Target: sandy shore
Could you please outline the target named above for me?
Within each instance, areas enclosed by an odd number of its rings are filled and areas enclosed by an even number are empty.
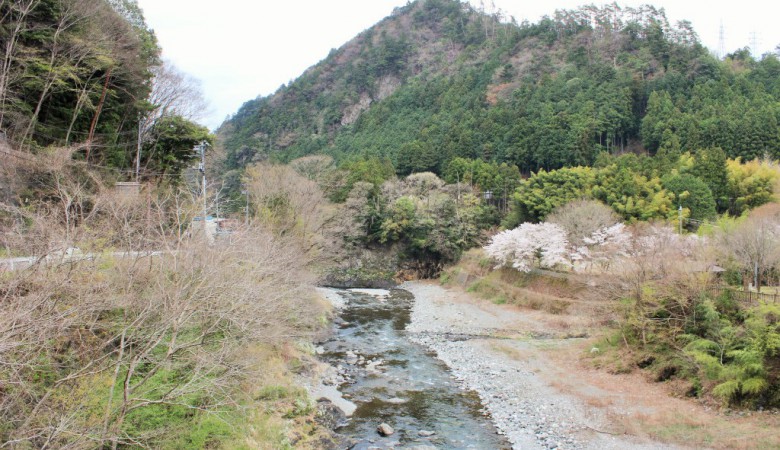
[[[411,323],[407,328],[412,340],[427,347],[449,366],[464,388],[476,391],[496,426],[512,443],[514,448],[531,449],[575,448],[602,449],[644,448],[649,449],[680,448],[630,435],[610,418],[631,412],[624,406],[628,403],[614,401],[615,392],[605,392],[612,400],[601,404],[585,401],[568,387],[575,385],[577,391],[590,391],[591,398],[604,387],[592,385],[576,374],[575,363],[568,367],[564,359],[548,357],[552,347],[584,345],[577,339],[533,338],[544,335],[544,326],[533,320],[533,316],[516,309],[473,300],[457,290],[450,291],[435,284],[423,282],[408,282],[400,287],[413,293],[416,299]]]

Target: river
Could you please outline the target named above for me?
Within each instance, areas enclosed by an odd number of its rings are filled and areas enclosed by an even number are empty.
[[[336,431],[356,442],[354,449],[412,448],[469,449],[507,449],[512,447],[498,432],[487,416],[478,397],[474,392],[462,389],[454,380],[448,368],[431,353],[421,346],[410,341],[405,330],[410,321],[414,297],[404,290],[380,291],[366,291],[352,290],[330,292],[340,297],[344,304],[334,325],[334,332],[328,340],[320,344],[319,352],[324,361],[339,369],[340,375],[338,389],[343,396],[355,404],[356,408],[346,424]],[[381,436],[376,429],[382,422],[390,425],[395,431],[389,436]]]

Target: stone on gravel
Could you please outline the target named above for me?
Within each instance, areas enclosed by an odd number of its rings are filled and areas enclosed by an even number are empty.
[[[377,428],[377,431],[380,435],[385,436],[389,436],[393,434],[395,432],[393,428],[389,425],[385,423],[381,423]]]

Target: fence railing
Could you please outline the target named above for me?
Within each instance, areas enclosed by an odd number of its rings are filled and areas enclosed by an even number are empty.
[[[769,303],[777,303],[780,299],[780,294],[776,293],[772,294],[749,291],[745,291],[723,287],[712,287],[711,289],[714,295],[719,295],[726,292],[734,299],[740,302],[746,303],[757,304],[760,302]]]

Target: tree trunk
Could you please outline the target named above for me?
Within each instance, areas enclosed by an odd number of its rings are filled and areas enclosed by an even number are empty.
[[[30,0],[19,8],[17,20],[10,33],[5,44],[5,51],[3,56],[2,67],[0,67],[0,129],[4,128],[3,127],[5,108],[8,95],[8,89],[10,84],[11,70],[13,65],[14,57],[19,36],[26,27],[26,18],[32,10],[36,7],[40,0]],[[9,11],[8,17],[12,15]],[[10,6],[11,10],[15,7]]]
[[[49,91],[53,85],[53,80],[50,70],[50,74],[48,75],[35,109],[26,129],[25,132],[20,141],[20,145],[24,145],[28,138],[32,138],[33,131],[35,126],[43,104],[48,95]]]
[[[85,83],[80,93],[70,121],[69,127],[66,134],[65,141],[66,146],[70,145],[70,140],[76,120],[77,120],[81,110],[85,103],[88,96],[87,92],[91,78],[91,76]]]
[[[95,130],[104,104],[111,78],[113,67],[109,67],[107,72],[105,81],[99,102],[92,120],[87,141],[87,149],[86,160],[88,164],[90,156]]]

